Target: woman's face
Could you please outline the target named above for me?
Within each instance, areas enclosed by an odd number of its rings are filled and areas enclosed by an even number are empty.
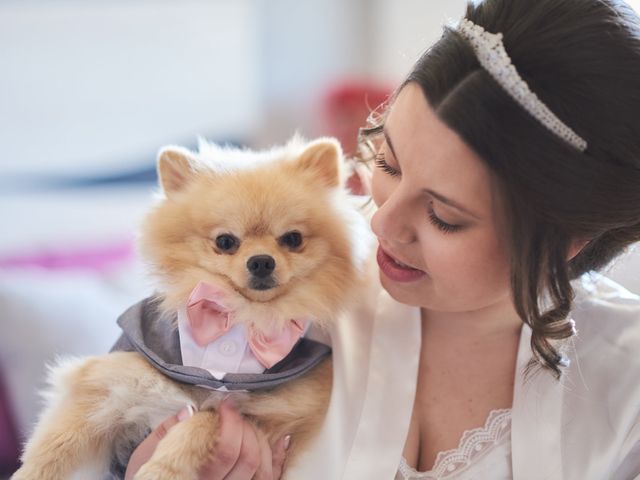
[[[378,260],[382,285],[399,302],[436,311],[473,311],[510,300],[509,271],[509,253],[506,241],[504,218],[496,195],[492,190],[489,171],[481,160],[460,138],[437,117],[417,85],[410,83],[398,94],[387,117],[372,180],[373,198],[378,208],[372,219],[372,228],[379,241]],[[398,265],[397,261],[409,267]]]

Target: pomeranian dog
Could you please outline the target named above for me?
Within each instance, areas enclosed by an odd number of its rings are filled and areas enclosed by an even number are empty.
[[[318,341],[318,332],[325,331],[354,305],[366,283],[364,271],[372,236],[354,198],[343,188],[341,149],[333,139],[320,139],[307,143],[295,136],[286,146],[262,152],[223,148],[202,143],[198,154],[176,146],[162,149],[158,158],[158,174],[163,195],[142,226],[139,247],[157,282],[157,294],[128,310],[118,321],[124,332],[111,354],[65,361],[51,370],[48,404],[26,446],[15,480],[68,479],[74,472],[91,470],[86,478],[98,478],[126,465],[132,449],[156,426],[188,404],[197,410],[192,418],[173,427],[161,441],[150,460],[135,474],[137,480],[194,479],[216,447],[218,423],[216,408],[223,397],[233,395],[236,408],[266,434],[270,442],[290,433],[291,437],[284,473],[318,430],[326,413],[333,381],[329,347]]]

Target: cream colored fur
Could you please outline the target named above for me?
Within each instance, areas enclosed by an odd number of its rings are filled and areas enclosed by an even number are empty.
[[[227,150],[203,144],[199,155],[177,147],[166,148],[159,154],[158,169],[164,196],[143,223],[140,248],[158,282],[163,309],[170,319],[200,280],[224,285],[231,293],[237,321],[265,330],[295,317],[312,317],[321,326],[328,326],[359,297],[358,290],[364,286],[362,245],[369,241],[365,223],[341,188],[341,153],[338,144],[326,138],[307,144],[296,138],[285,147],[266,152]],[[197,472],[217,445],[218,416],[215,409],[224,394],[182,384],[166,378],[137,353],[119,352],[103,356],[65,361],[51,371],[48,405],[24,451],[22,468],[11,478],[15,480],[48,480],[70,478],[73,472],[88,466],[104,472],[116,450],[141,441],[159,423],[189,403],[199,408],[193,418],[172,428],[159,445],[151,460],[136,474],[136,480],[197,479]],[[292,439],[287,462],[292,462],[318,429],[325,413],[331,389],[331,362],[327,359],[304,377],[268,392],[234,393],[238,408],[273,440],[290,433]],[[255,291],[248,286],[247,259],[256,254],[268,254],[275,258],[277,287]],[[234,254],[219,252],[214,241],[217,234],[233,232],[242,242]],[[278,243],[280,236],[293,229],[303,233],[302,247],[292,250]]]

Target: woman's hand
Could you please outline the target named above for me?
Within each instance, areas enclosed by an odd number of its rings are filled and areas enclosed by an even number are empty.
[[[281,476],[287,447],[290,439],[289,434],[270,446],[264,434],[241,416],[228,400],[221,403],[218,411],[220,415],[220,439],[209,463],[204,466],[200,475],[200,480],[278,480]],[[193,410],[186,407],[178,413],[168,418],[163,422],[134,450],[127,467],[125,480],[131,480],[139,469],[150,459],[158,444],[173,426],[182,421],[187,421],[193,414]]]

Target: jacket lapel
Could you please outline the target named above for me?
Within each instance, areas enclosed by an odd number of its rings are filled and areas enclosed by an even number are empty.
[[[523,325],[520,340],[516,370],[512,416],[512,428],[511,435],[513,480],[559,480],[563,479],[561,457],[561,428],[564,384],[557,380],[547,371],[536,372],[525,379],[523,370],[533,356],[530,345],[531,331],[529,325]]]

